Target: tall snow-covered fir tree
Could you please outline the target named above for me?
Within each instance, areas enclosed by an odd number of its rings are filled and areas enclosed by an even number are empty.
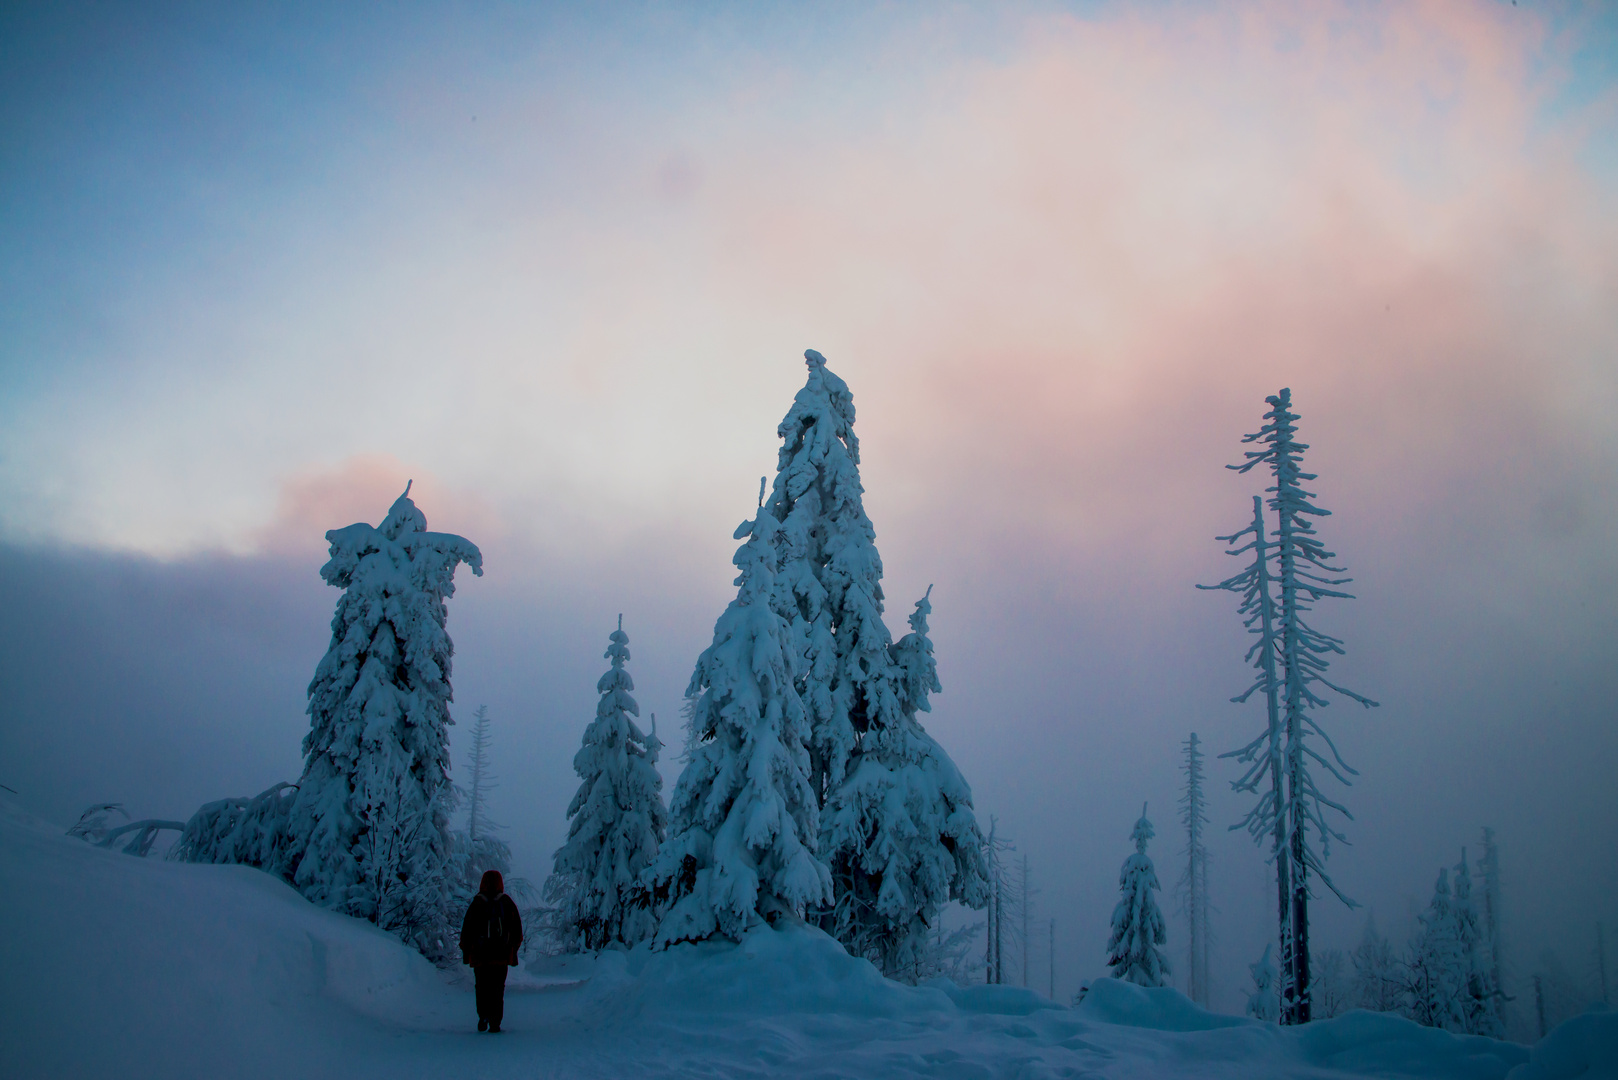
[[[722,935],[737,941],[749,926],[831,902],[830,872],[817,856],[818,808],[810,776],[808,720],[793,680],[797,658],[787,624],[770,603],[776,584],[777,548],[781,525],[761,501],[756,518],[737,527],[736,539],[747,538],[732,560],[739,570],[737,595],[716,622],[712,643],[698,659],[687,694],[701,694],[692,716],[698,741],[676,785],[671,804],[671,834],[656,862],[653,877],[659,899],[669,904],[655,935],[657,948]]]
[[[882,562],[875,545],[875,529],[864,509],[852,394],[817,351],[807,350],[808,378],[781,423],[778,471],[765,507],[781,526],[772,603],[787,625],[795,662],[794,687],[803,703],[809,728],[810,780],[820,814],[819,854],[833,872],[833,903],[811,916],[855,954],[869,957],[891,975],[912,967],[906,957],[939,907],[952,898],[979,907],[989,894],[970,790],[947,754],[922,728],[915,714],[929,710],[927,695],[940,690],[920,604],[921,627],[895,645],[883,619]]]
[[[1185,743],[1185,792],[1180,801],[1181,821],[1186,830],[1185,866],[1178,889],[1188,921],[1188,975],[1187,996],[1206,1009],[1209,1002],[1209,941],[1210,931],[1207,864],[1208,854],[1202,835],[1207,824],[1206,801],[1203,790],[1203,757],[1198,736],[1193,731]]]
[[[655,767],[661,743],[637,726],[638,705],[632,696],[633,680],[625,668],[630,654],[620,615],[618,628],[609,635],[609,670],[597,681],[599,700],[594,720],[586,728],[573,768],[582,781],[568,809],[570,824],[567,841],[554,854],[554,872],[546,887],[547,897],[558,904],[562,941],[572,949],[596,951],[616,942],[632,945],[649,937],[656,927],[648,885],[643,879],[667,833],[667,817],[661,795],[662,780]]]
[[[359,523],[327,532],[331,558],[320,572],[327,583],[342,590],[332,622],[332,642],[308,689],[311,728],[304,741],[305,768],[288,816],[283,872],[312,902],[372,921],[409,941],[430,957],[447,956],[454,877],[450,867],[449,817],[455,800],[448,776],[452,644],[445,628],[455,569],[463,562],[481,576],[481,553],[460,535],[428,532],[426,519],[408,496],[408,485],[379,527]]]
[[[1115,978],[1148,987],[1162,987],[1170,968],[1160,948],[1166,941],[1166,925],[1153,893],[1160,888],[1153,864],[1146,852],[1148,842],[1156,833],[1144,809],[1131,834],[1137,849],[1122,865],[1120,873],[1121,897],[1113,912],[1107,962]]]
[[[930,711],[929,695],[940,690],[927,624],[931,587],[910,616],[911,632],[891,648],[900,716],[865,730],[851,772],[834,788],[824,810],[822,836],[839,839],[828,855],[835,890],[830,930],[853,954],[867,957],[891,978],[919,970],[918,961],[941,909],[952,899],[979,908],[988,900],[987,870],[969,789],[950,758],[922,728],[915,714]]]
[[[1242,597],[1238,612],[1248,633],[1255,638],[1245,658],[1256,671],[1255,681],[1230,701],[1243,704],[1256,692],[1262,691],[1266,708],[1266,727],[1246,745],[1220,756],[1235,758],[1247,768],[1232,785],[1235,791],[1258,796],[1237,827],[1244,827],[1257,845],[1267,845],[1276,876],[1278,936],[1284,959],[1290,950],[1291,876],[1286,830],[1284,768],[1284,732],[1280,702],[1282,682],[1279,674],[1281,659],[1280,615],[1274,595],[1273,544],[1267,539],[1262,496],[1253,496],[1253,521],[1241,531],[1215,539],[1232,546],[1227,553],[1238,557],[1252,553],[1246,568],[1214,586],[1197,585],[1199,589],[1233,591]],[[1288,985],[1291,965],[1283,959],[1276,988],[1277,1000],[1292,999]]]
[[[1432,899],[1426,911],[1418,916],[1420,929],[1408,963],[1407,1012],[1418,1023],[1455,1032],[1466,1031],[1464,1002],[1465,982],[1465,960],[1447,868],[1439,871]]]
[[[1242,441],[1262,444],[1264,449],[1245,452],[1246,462],[1229,467],[1243,474],[1261,465],[1269,467],[1273,479],[1268,506],[1277,516],[1274,545],[1262,545],[1262,521],[1255,522],[1258,577],[1267,577],[1272,558],[1279,597],[1273,613],[1261,602],[1258,607],[1259,622],[1279,616],[1251,653],[1265,663],[1273,647],[1279,671],[1285,793],[1281,814],[1286,830],[1285,865],[1278,858],[1278,873],[1286,872],[1290,892],[1282,956],[1282,1023],[1306,1023],[1311,1018],[1309,965],[1308,878],[1313,874],[1345,903],[1354,906],[1324,871],[1331,840],[1347,841],[1324,816],[1329,810],[1351,818],[1347,808],[1325,795],[1314,777],[1316,765],[1347,786],[1353,773],[1313,714],[1330,702],[1321,693],[1328,689],[1370,708],[1378,703],[1329,681],[1325,676],[1331,654],[1343,654],[1342,641],[1309,626],[1302,617],[1322,598],[1353,598],[1335,587],[1349,582],[1329,561],[1336,557],[1317,540],[1311,519],[1330,515],[1311,501],[1315,496],[1301,485],[1317,477],[1302,470],[1301,462],[1308,445],[1295,440],[1297,415],[1291,409],[1290,389],[1269,397],[1264,427]],[[1255,744],[1273,751],[1276,733],[1274,721]],[[1270,689],[1276,680],[1262,672],[1258,684]],[[1236,752],[1258,769],[1256,753]],[[1325,745],[1325,754],[1310,744],[1313,738]],[[1311,830],[1320,836],[1319,849],[1310,838]],[[1235,588],[1236,577],[1219,587]]]
[[[1497,1038],[1504,1037],[1497,1006],[1498,998],[1497,989],[1493,983],[1483,922],[1474,900],[1470,870],[1464,847],[1460,862],[1456,865],[1453,892],[1454,921],[1462,957],[1462,983],[1461,995],[1464,1029],[1467,1033]]]

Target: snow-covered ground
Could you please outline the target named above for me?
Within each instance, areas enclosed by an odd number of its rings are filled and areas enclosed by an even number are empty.
[[[1000,987],[898,986],[806,927],[753,931],[741,945],[682,946],[663,954],[614,954],[513,973],[503,1034],[477,1035],[469,979],[440,972],[408,948],[364,923],[316,908],[267,874],[239,867],[177,864],[99,850],[0,803],[0,1075],[7,1078],[344,1077],[818,1077],[1427,1077],[1530,1080],[1618,1075],[1618,1013],[1589,1014],[1565,1025],[1533,1050],[1474,1037],[1455,1037],[1388,1016],[1360,1013],[1294,1030],[1200,1011],[1175,991],[1146,991],[1105,979],[1079,1009],[1060,1008],[1030,991]]]

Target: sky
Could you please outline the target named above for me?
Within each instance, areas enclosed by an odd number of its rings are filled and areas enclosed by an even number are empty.
[[[608,632],[623,613],[641,708],[673,731],[686,679],[732,591],[731,534],[775,464],[776,431],[815,347],[851,386],[894,634],[929,584],[943,692],[928,723],[1033,871],[1036,922],[1054,918],[1058,994],[1101,972],[1108,919],[1139,803],[1149,803],[1164,886],[1177,879],[1179,746],[1191,730],[1218,753],[1256,733],[1260,711],[1227,701],[1247,684],[1234,597],[1193,590],[1235,571],[1215,537],[1243,526],[1258,481],[1228,471],[1276,390],[1292,388],[1329,546],[1349,569],[1356,599],[1321,605],[1317,625],[1347,642],[1332,672],[1381,707],[1331,706],[1322,719],[1358,773],[1333,877],[1363,909],[1316,901],[1318,947],[1355,945],[1367,908],[1401,942],[1438,874],[1491,825],[1499,833],[1514,967],[1538,971],[1546,948],[1588,978],[1596,925],[1618,916],[1618,33],[1612,7],[1529,3],[587,5],[9,5],[0,14],[0,780],[36,813],[66,823],[91,801],[122,800],[135,815],[183,818],[203,802],[297,777],[307,681],[326,646],[335,594],[318,580],[327,528],[380,519],[407,481],[433,528],[468,535],[487,560],[449,602],[457,718],[489,705],[501,779],[491,806],[527,875],[540,880],[559,840]],[[1240,833],[1232,763],[1213,761],[1216,1000],[1234,1010],[1268,927],[1267,867]]]

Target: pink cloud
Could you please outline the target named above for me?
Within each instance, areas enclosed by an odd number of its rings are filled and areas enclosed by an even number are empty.
[[[482,500],[447,486],[425,469],[407,465],[389,454],[363,454],[350,457],[333,465],[302,469],[282,480],[273,521],[259,532],[256,545],[260,551],[307,558],[325,550],[324,532],[356,522],[379,523],[408,483],[412,499],[428,518],[430,529],[462,533],[474,539],[498,539],[504,531],[496,514]]]
[[[1184,516],[1216,516],[1230,498],[1217,466],[1238,456],[1237,437],[1257,425],[1264,395],[1291,384],[1339,499],[1412,515],[1463,476],[1493,473],[1500,488],[1529,481],[1513,454],[1540,465],[1592,447],[1611,468],[1611,428],[1577,391],[1613,396],[1612,369],[1598,358],[1618,344],[1609,297],[1618,294],[1618,219],[1612,197],[1578,164],[1578,126],[1545,127],[1539,111],[1551,84],[1534,70],[1547,36],[1535,17],[1490,5],[1435,3],[1412,6],[1311,8],[1307,19],[1280,5],[1229,13],[1188,12],[1171,23],[1137,14],[1094,22],[1058,16],[1032,25],[1014,60],[970,63],[935,77],[930,101],[873,121],[863,134],[818,141],[783,132],[793,151],[770,155],[757,144],[709,148],[703,203],[722,245],[715,270],[737,309],[773,311],[781,322],[835,326],[842,351],[817,341],[858,394],[872,478],[971,521],[1013,522],[1055,538],[1111,546],[1126,532],[1185,535]]]

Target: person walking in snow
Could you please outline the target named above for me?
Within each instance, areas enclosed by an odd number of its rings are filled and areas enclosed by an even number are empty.
[[[479,891],[470,904],[463,922],[460,940],[463,962],[474,969],[479,1032],[500,1032],[503,1015],[503,997],[508,969],[518,963],[518,951],[523,941],[520,915],[515,903],[503,890],[503,879],[499,871],[489,870],[482,875]]]

